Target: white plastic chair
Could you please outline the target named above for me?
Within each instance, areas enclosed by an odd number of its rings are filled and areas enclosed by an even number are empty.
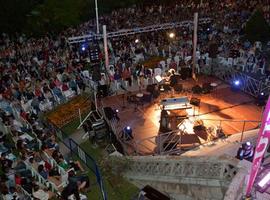
[[[164,60],[160,61],[159,65],[160,64],[163,70],[164,68],[165,70],[166,64],[166,63]]]
[[[169,68],[170,64],[172,59],[171,58],[167,58],[166,63],[166,68]]]
[[[233,58],[228,58],[227,63],[227,65],[228,67],[232,67],[233,65]]]

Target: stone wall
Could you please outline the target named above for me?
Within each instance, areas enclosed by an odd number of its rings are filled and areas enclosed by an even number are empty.
[[[223,199],[230,184],[233,179],[238,172],[239,168],[237,167],[239,161],[233,158],[225,156],[217,157],[200,157],[170,156],[143,156],[139,157],[133,157],[129,158],[129,165],[125,175],[128,179],[140,188],[148,184],[157,189],[169,195],[175,199],[179,199],[209,200],[219,200]]]

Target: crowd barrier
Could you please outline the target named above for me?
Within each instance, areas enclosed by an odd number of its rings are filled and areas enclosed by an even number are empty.
[[[107,195],[105,191],[103,180],[99,169],[97,165],[95,160],[80,147],[73,139],[69,138],[69,148],[71,152],[71,154],[74,154],[81,159],[82,162],[96,175],[96,179],[98,184],[100,188],[101,193],[101,197],[103,200],[107,200]]]
[[[54,129],[58,138],[69,150],[71,154],[77,156],[82,161],[85,166],[87,166],[96,177],[96,181],[99,187],[100,191],[101,199],[106,200],[107,200],[107,195],[103,181],[99,168],[95,160],[87,153],[81,148],[79,144],[78,144],[72,139],[65,135],[62,131],[51,125]]]

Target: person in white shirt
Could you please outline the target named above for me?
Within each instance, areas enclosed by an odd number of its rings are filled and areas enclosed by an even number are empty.
[[[39,188],[39,186],[37,185],[35,185],[34,188],[33,196],[38,199],[41,200],[48,200],[50,195],[49,194],[49,193],[44,191],[43,189]]]

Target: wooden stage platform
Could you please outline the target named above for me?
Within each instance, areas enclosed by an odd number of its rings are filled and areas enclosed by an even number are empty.
[[[188,121],[189,124],[186,130],[188,134],[180,140],[182,144],[198,143],[201,144],[207,141],[207,135],[196,135],[193,131],[193,123],[195,120],[202,119],[206,127],[221,126],[223,131],[226,135],[229,135],[257,128],[259,123],[254,121],[260,121],[262,114],[262,108],[257,106],[254,98],[240,91],[234,92],[231,90],[230,86],[215,78],[211,77],[205,77],[199,77],[198,83],[191,79],[182,81],[183,87],[186,89],[191,89],[194,85],[198,84],[200,85],[207,82],[212,83],[217,83],[218,85],[215,91],[209,94],[198,95],[194,95],[190,92],[175,93],[173,97],[188,96],[189,98],[196,97],[201,99],[201,105],[199,110],[196,106],[194,117],[194,109],[191,109],[187,112],[191,115]],[[148,139],[158,135],[160,115],[161,110],[158,105],[159,101],[163,98],[168,98],[172,97],[172,93],[168,93],[149,103],[139,107],[133,104],[127,103],[127,101],[123,101],[123,95],[112,96],[101,99],[103,106],[109,106],[115,109],[119,109],[119,115],[121,122],[119,125],[121,129],[127,126],[132,127],[134,139],[139,144],[144,143],[148,150],[144,153],[150,153],[149,149],[155,150],[155,146],[153,143],[148,141]],[[147,150],[141,149],[142,153]],[[244,120],[249,120],[245,122]]]

